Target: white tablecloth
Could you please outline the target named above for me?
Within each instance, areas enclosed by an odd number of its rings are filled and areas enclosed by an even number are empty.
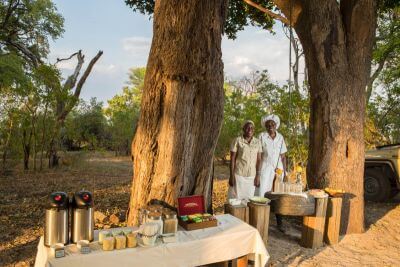
[[[149,248],[137,247],[111,251],[102,251],[97,242],[91,244],[92,251],[88,254],[80,254],[74,244],[66,246],[66,256],[62,258],[55,258],[51,256],[49,248],[45,247],[43,237],[40,238],[35,264],[36,267],[48,266],[67,267],[92,266],[100,267],[105,266],[162,266],[169,267],[173,266],[186,267],[202,265],[229,260],[250,254],[254,254],[255,266],[260,267],[265,265],[269,258],[269,256],[261,237],[255,228],[228,214],[216,216],[219,222],[217,227],[203,229],[191,231],[179,230],[177,236],[177,242],[164,244]],[[95,242],[99,232],[95,231]]]

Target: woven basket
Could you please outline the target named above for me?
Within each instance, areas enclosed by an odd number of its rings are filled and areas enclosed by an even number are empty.
[[[307,197],[293,195],[287,194],[276,194],[266,193],[264,197],[271,199],[270,207],[271,205],[271,211],[277,214],[283,215],[294,216],[307,216],[315,214],[315,198],[308,194]]]

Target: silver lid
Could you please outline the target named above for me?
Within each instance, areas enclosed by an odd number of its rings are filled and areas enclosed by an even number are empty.
[[[148,219],[153,220],[160,220],[161,218],[161,213],[156,212],[152,212],[148,214],[147,217]]]
[[[176,219],[177,217],[177,216],[176,212],[172,211],[168,213],[166,213],[164,214],[164,218],[167,219]]]

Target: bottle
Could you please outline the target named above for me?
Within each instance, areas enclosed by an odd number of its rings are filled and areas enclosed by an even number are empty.
[[[158,232],[157,234],[160,235],[164,234],[163,233],[163,222],[161,213],[157,212],[150,212],[147,216],[146,224],[147,223],[155,223],[159,225]]]
[[[296,182],[296,189],[297,187],[296,193],[302,193],[303,189],[303,185],[301,177],[301,173],[297,173]]]
[[[176,234],[177,232],[178,225],[178,221],[176,212],[171,211],[167,213],[164,213],[163,218],[164,216],[163,229],[163,235],[170,235],[172,236]]]

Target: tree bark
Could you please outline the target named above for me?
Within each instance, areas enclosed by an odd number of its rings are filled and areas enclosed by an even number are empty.
[[[359,233],[364,231],[363,169],[364,165],[364,138],[365,90],[370,72],[372,47],[376,24],[376,4],[374,0],[344,1],[338,2],[334,0],[318,1],[295,1],[301,4],[301,11],[296,19],[295,29],[301,41],[305,53],[306,63],[309,75],[311,112],[310,117],[310,138],[309,157],[307,169],[308,182],[311,188],[323,188],[327,186],[342,189],[348,192],[344,198],[342,220],[342,233]],[[282,11],[287,15],[288,9]]]
[[[152,199],[162,200],[172,205],[176,205],[177,197],[196,194],[205,196],[208,207],[211,203],[212,160],[223,117],[223,64],[221,58],[221,37],[226,6],[226,0],[204,0],[200,1],[178,0],[156,1],[154,16],[153,39],[147,67],[141,106],[141,112],[136,133],[132,145],[132,153],[134,174],[129,209],[128,224],[133,225],[137,220],[137,209],[145,205]]]
[[[48,167],[50,168],[54,168],[57,166],[58,166],[59,161],[59,157],[57,153],[58,151],[59,144],[58,143],[59,137],[58,135],[59,131],[59,127],[57,121],[56,124],[52,132],[53,132],[51,139],[49,143],[48,154],[49,163]]]
[[[29,136],[28,138],[27,136],[27,132],[25,128],[23,131],[23,138],[22,143],[24,155],[23,161],[24,163],[24,170],[28,170],[29,168],[29,162],[31,145],[32,135],[32,130],[30,131]]]
[[[45,144],[46,128],[46,121],[48,109],[49,102],[46,102],[45,107],[45,108],[42,121],[42,134],[41,138],[40,159],[40,171],[42,171],[43,167],[43,157]]]
[[[6,170],[6,165],[7,155],[9,148],[9,146],[11,138],[12,132],[14,125],[13,116],[11,115],[9,115],[9,126],[6,140],[5,141],[3,148],[2,163],[2,170],[4,174]]]
[[[36,116],[32,117],[31,124],[32,129],[33,145],[32,144],[33,150],[33,170],[36,171],[37,167],[36,161],[37,159],[37,141],[36,124]]]
[[[272,0],[289,20],[288,24],[293,25],[304,49],[307,69],[309,74],[310,96],[310,115],[309,156],[307,170],[307,179],[310,187],[323,188],[327,186],[343,189],[348,192],[344,197],[341,221],[341,233],[359,233],[364,231],[364,200],[363,196],[364,142],[364,125],[366,90],[371,66],[373,39],[375,34],[377,13],[375,0],[321,0]]]

